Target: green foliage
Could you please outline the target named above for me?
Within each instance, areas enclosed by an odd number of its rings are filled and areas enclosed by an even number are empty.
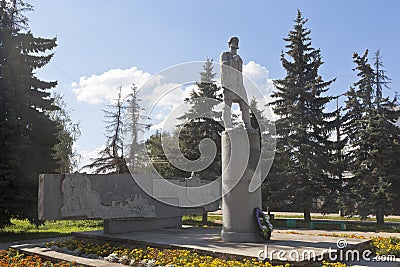
[[[0,242],[8,242],[12,241],[32,239],[54,237],[68,235],[74,232],[78,232],[99,230],[103,230],[103,221],[97,220],[84,220],[74,221],[70,220],[54,221],[47,221],[42,224],[43,225],[37,226],[31,223],[27,220],[20,220],[12,219],[11,222],[12,224],[0,230]]]
[[[54,94],[54,100],[55,104],[60,108],[49,112],[50,119],[56,122],[58,131],[57,136],[58,143],[54,147],[54,152],[53,157],[58,161],[59,167],[56,171],[60,173],[70,173],[78,168],[78,164],[79,156],[73,147],[74,143],[76,142],[80,135],[79,123],[74,123],[71,118],[67,109],[67,105],[64,100],[62,96],[58,94]]]
[[[344,130],[348,137],[348,151],[346,155],[350,171],[354,176],[346,186],[347,199],[353,200],[347,203],[349,211],[354,211],[364,217],[371,213],[376,215],[378,224],[384,224],[384,216],[393,211],[393,205],[397,189],[393,190],[391,186],[398,182],[398,174],[400,170],[399,158],[400,128],[395,124],[400,114],[396,106],[396,98],[392,101],[382,97],[382,85],[387,85],[387,78],[381,68],[382,64],[377,52],[375,59],[375,70],[368,62],[368,50],[361,56],[355,52],[353,58],[359,79],[347,93],[346,110]]]
[[[333,202],[330,198],[333,194],[332,174],[334,170],[334,166],[331,161],[334,144],[329,140],[330,134],[335,128],[336,122],[336,112],[330,113],[325,113],[325,106],[332,98],[323,95],[334,80],[324,81],[318,73],[319,68],[323,63],[320,51],[311,47],[310,31],[305,26],[307,20],[303,18],[301,12],[298,12],[294,28],[284,40],[288,42],[286,46],[287,51],[281,55],[281,61],[286,73],[286,77],[280,80],[274,80],[277,91],[271,95],[275,100],[271,104],[276,115],[281,117],[276,121],[277,133],[277,148],[275,156],[275,162],[270,177],[276,185],[271,185],[271,190],[278,190],[271,193],[272,201],[285,199],[292,207],[304,211],[305,220],[310,220],[310,210],[318,208],[317,203],[321,199],[326,206]]]
[[[115,103],[110,105],[108,110],[103,110],[105,114],[106,119],[106,135],[107,139],[106,146],[103,150],[98,153],[99,157],[94,159],[92,163],[85,166],[83,168],[95,169],[95,173],[130,173],[126,163],[124,156],[123,131],[124,127],[125,127],[123,119],[124,105],[121,92],[122,86],[119,89],[118,96]]]
[[[274,124],[265,116],[265,110],[260,108],[256,99],[257,98],[252,98],[250,102],[250,117],[251,125],[254,129],[258,129],[260,133],[261,137],[261,145],[262,151],[261,155],[262,171],[261,173],[264,174],[268,173],[274,159],[275,149],[275,143],[274,136],[276,135],[275,128]],[[273,187],[276,185],[275,181],[269,178],[268,174],[262,185],[263,202],[262,205],[265,210],[272,205],[277,206],[270,202],[273,200],[273,195],[275,191]]]
[[[140,100],[138,96],[138,91],[137,87],[133,84],[131,88],[131,93],[127,96],[126,101],[126,105],[125,109],[126,115],[126,126],[123,131],[126,133],[125,138],[125,147],[129,146],[128,147],[127,155],[128,153],[127,161],[130,171],[139,173],[145,171],[146,166],[142,166],[145,161],[146,154],[145,156],[143,152],[146,150],[141,146],[145,145],[143,141],[139,139],[139,134],[144,132],[150,128],[151,124],[146,124],[142,121],[147,121],[149,118],[140,113],[144,110],[140,105]]]
[[[58,142],[56,135],[58,131],[56,122],[52,121],[47,114],[57,108],[50,96],[49,90],[55,86],[57,82],[48,82],[38,79],[35,75],[36,70],[46,65],[51,59],[54,54],[45,54],[56,46],[56,39],[47,39],[34,36],[27,30],[27,21],[21,12],[31,10],[30,6],[19,1],[12,2],[3,0],[0,3],[0,136],[0,227],[9,224],[12,217],[23,218],[28,218],[33,221],[37,221],[37,206],[38,174],[43,173],[54,172],[59,166],[53,156],[53,148]]]
[[[179,118],[183,123],[180,125],[179,142],[180,148],[184,156],[188,159],[192,161],[199,159],[201,155],[199,150],[200,142],[207,137],[215,143],[217,151],[216,156],[210,166],[196,174],[196,177],[207,180],[213,180],[219,177],[222,169],[221,160],[221,134],[224,129],[221,123],[221,113],[214,110],[215,106],[221,103],[221,97],[218,93],[219,89],[214,79],[216,74],[213,69],[212,60],[208,59],[203,66],[203,70],[200,74],[200,82],[196,82],[197,88],[192,91],[189,98],[185,100],[191,107],[189,111]]]
[[[98,157],[92,160],[94,161],[82,168],[95,169],[95,173],[129,173],[130,170],[135,172],[142,171],[145,167],[140,165],[140,158],[146,156],[141,154],[143,144],[138,139],[139,132],[143,132],[148,129],[151,125],[146,125],[140,121],[145,118],[141,113],[140,100],[138,97],[138,91],[134,83],[131,88],[131,93],[125,98],[122,97],[122,86],[120,86],[117,98],[113,104],[108,105],[108,109],[104,111],[106,119],[106,147],[98,153]]]
[[[168,160],[165,154],[163,147],[163,143],[167,146],[178,138],[171,135],[176,133],[171,134],[167,132],[162,132],[157,131],[150,136],[146,142],[146,151],[152,164],[155,169],[162,177],[166,178],[189,177],[190,174],[177,168],[171,164],[170,160]]]
[[[157,132],[150,136],[146,142],[147,152],[152,163],[158,173],[166,178],[176,178],[189,177],[191,174],[176,167],[171,163],[183,164],[180,160],[180,153],[182,153],[186,159],[193,161],[200,158],[200,142],[206,138],[210,139],[215,143],[217,151],[216,156],[209,167],[195,174],[197,178],[209,180],[213,180],[221,175],[221,133],[223,129],[221,122],[221,113],[214,110],[216,105],[220,104],[222,98],[218,93],[219,89],[214,79],[216,74],[214,73],[212,60],[207,59],[200,74],[200,81],[196,83],[197,88],[191,91],[189,98],[184,100],[190,105],[190,109],[182,116],[178,118],[182,123],[177,126],[177,130],[171,133],[167,132]],[[176,147],[176,142],[179,142],[179,147],[180,151],[170,153],[168,159],[165,153],[165,147]]]

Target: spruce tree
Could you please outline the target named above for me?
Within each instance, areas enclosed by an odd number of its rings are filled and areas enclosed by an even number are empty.
[[[263,201],[262,206],[263,210],[267,209],[272,206],[276,207],[278,203],[273,203],[275,196],[281,201],[283,197],[274,195],[281,190],[280,189],[276,190],[273,189],[277,182],[275,179],[271,179],[267,169],[272,163],[274,159],[275,140],[273,139],[275,135],[275,129],[273,123],[267,118],[265,114],[265,110],[260,108],[257,99],[253,97],[251,100],[249,105],[250,109],[250,114],[251,126],[259,131],[261,139],[261,148],[263,149],[263,153],[261,154],[262,174],[268,173],[267,179],[263,181],[262,188]]]
[[[386,71],[382,68],[384,67],[380,53],[380,52],[379,48],[374,55],[374,71],[375,77],[374,81],[375,89],[375,100],[376,108],[379,110],[383,95],[382,93],[384,87],[385,88],[389,89],[390,78],[386,75]]]
[[[397,180],[398,173],[400,169],[398,157],[400,136],[400,129],[395,124],[399,117],[399,112],[396,108],[396,99],[391,101],[387,98],[383,98],[382,91],[383,85],[387,86],[388,79],[382,69],[383,65],[378,51],[375,55],[375,63],[373,68],[368,62],[368,50],[361,56],[355,52],[353,58],[359,79],[349,91],[347,95],[345,132],[348,137],[349,148],[347,155],[350,171],[354,176],[349,183],[347,192],[351,195],[347,197],[354,200],[348,203],[350,209],[354,209],[363,219],[370,214],[374,214],[379,225],[384,224],[384,216],[392,211],[394,192],[391,187]]]
[[[145,144],[143,140],[139,140],[139,135],[149,129],[151,125],[144,123],[148,118],[142,114],[143,109],[140,105],[140,99],[138,95],[138,90],[134,83],[131,87],[131,93],[127,97],[126,102],[127,104],[126,109],[125,122],[126,126],[123,132],[128,132],[125,136],[124,145],[128,148],[128,158],[129,168],[131,172],[143,172],[145,167],[141,164],[144,160],[145,155],[142,152],[146,150],[143,147]]]
[[[105,116],[107,120],[106,131],[106,135],[107,139],[106,146],[103,150],[98,153],[99,157],[94,159],[93,162],[83,167],[84,168],[95,169],[95,173],[130,173],[125,160],[123,138],[124,122],[123,118],[124,114],[124,103],[122,97],[122,86],[120,86],[118,95],[115,103],[110,105],[108,110],[104,110]]]
[[[320,50],[314,49],[311,45],[310,30],[305,27],[307,20],[303,18],[301,12],[298,11],[294,27],[284,39],[288,44],[286,45],[287,51],[281,55],[281,61],[286,73],[286,77],[280,80],[273,81],[277,89],[271,96],[276,99],[271,104],[275,113],[280,118],[276,121],[277,133],[277,149],[274,161],[287,164],[279,169],[279,175],[285,177],[286,184],[280,193],[291,203],[293,208],[303,210],[305,222],[311,220],[310,211],[317,208],[317,202],[322,201],[325,205],[330,204],[328,198],[332,192],[332,178],[330,174],[335,170],[330,161],[334,147],[329,139],[331,131],[335,129],[335,120],[336,112],[328,113],[324,111],[326,104],[333,98],[323,95],[334,80],[324,81],[318,73],[319,68],[323,63]]]
[[[192,106],[189,111],[179,118],[183,123],[179,126],[181,127],[179,138],[180,149],[185,157],[190,160],[195,160],[200,157],[200,153],[199,149],[200,141],[206,138],[210,138],[216,145],[217,153],[215,158],[211,165],[196,174],[198,178],[209,180],[213,180],[221,175],[221,134],[224,129],[221,123],[221,116],[220,112],[215,111],[215,108],[222,100],[219,94],[219,88],[216,83],[215,78],[216,74],[213,69],[213,63],[212,59],[207,59],[203,66],[203,70],[200,73],[200,81],[196,83],[198,89],[192,91],[189,97],[185,101]],[[187,173],[188,177],[191,174]]]
[[[253,97],[250,102],[249,106],[250,108],[250,116],[251,126],[259,131],[261,139],[261,144],[262,152],[261,157],[262,165],[263,169],[262,174],[266,174],[270,170],[267,170],[272,163],[274,159],[275,142],[274,137],[276,133],[274,124],[266,117],[265,110],[259,107],[257,99]]]
[[[43,81],[36,77],[35,71],[46,65],[51,59],[54,54],[46,54],[56,46],[56,40],[36,37],[28,30],[28,24],[23,12],[32,10],[30,6],[20,1],[9,1],[1,0],[0,5],[0,151],[0,227],[10,223],[10,218],[27,218],[32,221],[37,221],[37,202],[38,174],[43,173],[53,173],[59,166],[53,156],[53,148],[58,142],[56,136],[58,131],[56,123],[49,118],[48,112],[57,108],[53,103],[49,90],[55,86],[57,82],[49,82]]]

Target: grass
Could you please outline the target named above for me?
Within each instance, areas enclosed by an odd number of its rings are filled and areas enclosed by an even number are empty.
[[[182,219],[182,224],[197,226],[205,226],[203,225],[210,226],[220,226],[222,222],[222,216],[220,215],[208,215],[208,220],[206,224],[203,224],[202,221],[202,216],[200,215],[190,215],[188,216],[183,216]]]
[[[71,220],[57,221],[46,221],[45,224],[38,227],[32,224],[27,220],[19,220],[13,219],[11,221],[13,225],[8,226],[0,230],[0,242],[7,242],[32,239],[45,238],[57,237],[69,235],[70,233],[75,232],[90,231],[99,230],[103,229],[103,221],[95,220],[83,220],[75,221]]]
[[[312,219],[327,219],[331,220],[350,221],[376,221],[376,218],[368,218],[364,220],[360,220],[360,218],[354,217],[342,217],[334,215],[321,215],[319,216],[312,216]],[[280,218],[288,218],[299,219],[303,219],[303,215],[280,215],[274,214],[275,218],[279,219]],[[385,218],[385,222],[400,222],[400,218]]]
[[[379,227],[375,224],[369,223],[365,223],[358,219],[354,218],[348,222],[352,222],[347,224],[346,223],[347,231],[376,232],[391,232],[395,233],[400,232],[400,226],[392,226],[386,225],[382,227]],[[275,216],[275,220],[271,221],[274,227],[279,227],[286,228],[286,220],[282,218],[291,218],[296,219],[296,228],[309,228],[309,223],[304,222],[302,216],[287,216],[283,217],[279,216]],[[198,226],[202,226],[202,217],[199,215],[193,215],[191,216],[183,216],[183,224]],[[222,223],[222,215],[208,215],[208,221],[206,226],[220,226]],[[335,224],[325,224],[323,225],[316,225],[316,229],[323,230],[340,230],[339,225]],[[311,218],[315,220],[318,219],[343,220],[340,216],[314,216]],[[368,221],[375,221],[372,218]]]
[[[0,230],[0,242],[9,242],[22,240],[67,236],[73,232],[78,232],[99,230],[103,230],[103,221],[99,220],[81,220],[75,221],[71,220],[57,221],[48,221],[43,225],[37,227],[26,220],[15,220],[10,221],[14,224]],[[377,225],[369,223],[367,224],[357,218],[344,218],[337,216],[325,215],[327,216],[312,216],[313,219],[347,220],[352,222],[347,224],[347,231],[373,231],[377,232],[381,231],[388,232],[400,232],[400,226],[390,226],[386,225],[382,227],[377,227]],[[282,218],[289,218],[298,219],[296,228],[308,228],[310,225],[302,221],[303,217],[301,216],[284,216],[275,215],[275,220],[272,221],[274,227],[281,227],[286,228],[286,221]],[[202,226],[202,215],[193,215],[191,216],[183,216],[183,224]],[[206,226],[220,226],[222,223],[222,215],[217,215],[209,214]],[[318,229],[331,230],[339,230],[338,225],[331,225],[318,225]],[[385,220],[388,222],[400,222],[400,220],[396,218],[393,218]],[[370,221],[374,221],[374,217],[367,220]]]
[[[350,231],[373,232],[391,232],[395,233],[400,232],[400,226],[385,225],[379,228],[376,224],[370,223],[366,223],[362,221],[352,221],[346,224],[346,231]],[[340,226],[336,224],[317,224],[315,229],[324,230],[339,230]],[[286,228],[286,220],[281,218],[277,218],[271,222],[276,227],[281,227]],[[309,223],[302,221],[302,218],[297,218],[296,223],[296,228],[309,228]],[[318,218],[313,217],[314,220]]]

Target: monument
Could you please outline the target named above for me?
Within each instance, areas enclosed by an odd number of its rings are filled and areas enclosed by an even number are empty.
[[[206,190],[200,190],[209,183],[203,181],[198,184],[189,185],[198,179],[187,179],[180,181],[166,180],[158,175],[138,174],[131,174],[122,175],[112,174],[100,175],[80,173],[68,174],[44,174],[39,177],[39,219],[44,220],[85,219],[104,219],[104,233],[110,234],[159,229],[165,227],[181,227],[182,215],[200,214],[218,209],[219,199],[222,194],[223,226],[221,233],[223,240],[237,242],[253,242],[261,239],[253,213],[255,207],[261,207],[261,190],[253,184],[261,184],[261,175],[258,166],[260,155],[260,133],[251,127],[248,100],[243,81],[242,69],[243,61],[237,53],[239,46],[239,41],[238,37],[232,37],[228,42],[230,50],[221,54],[221,76],[224,98],[223,119],[225,130],[222,134],[222,184],[218,180],[215,185]],[[245,127],[233,127],[231,116],[231,108],[233,103],[239,103]],[[180,188],[186,190],[176,190],[176,184]]]
[[[221,54],[221,82],[223,89],[223,98],[224,102],[223,115],[223,119],[225,130],[222,134],[222,202],[223,224],[221,234],[223,241],[238,242],[253,242],[262,240],[254,218],[254,207],[261,207],[261,189],[257,188],[253,192],[250,187],[251,182],[255,179],[261,182],[261,173],[257,167],[260,156],[260,139],[259,132],[251,127],[248,102],[245,88],[243,83],[242,68],[243,61],[237,53],[239,46],[239,41],[238,37],[232,37],[228,42],[230,50]],[[241,110],[243,123],[245,128],[234,128],[232,124],[231,111],[231,107],[234,102],[239,104]]]
[[[157,181],[164,178],[143,174],[136,174],[153,184],[153,193],[159,197],[156,199],[150,196],[136,183],[131,174],[97,174],[74,173],[70,174],[42,174],[39,178],[38,211],[40,220],[95,219],[104,219],[104,234],[112,234],[151,230],[174,227],[179,229],[182,225],[182,215],[200,214],[218,209],[218,201],[205,205],[188,208],[180,205],[182,199],[187,199],[184,195],[174,194],[168,188],[157,186]],[[191,179],[190,181],[170,180],[170,182],[181,186],[192,187],[201,186],[205,182],[198,179]],[[169,205],[163,202],[163,197],[176,198],[176,205]],[[195,201],[204,197],[204,195],[192,193],[190,197]],[[217,200],[220,193],[216,190],[209,194],[215,194]]]

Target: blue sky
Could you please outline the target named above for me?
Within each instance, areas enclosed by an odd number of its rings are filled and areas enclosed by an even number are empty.
[[[227,41],[230,36],[237,35],[240,39],[240,48],[239,53],[255,79],[276,79],[284,77],[285,73],[280,63],[280,55],[285,45],[283,39],[292,28],[297,9],[303,11],[303,16],[309,19],[307,26],[312,30],[311,35],[314,47],[321,49],[325,63],[319,71],[325,80],[337,77],[337,81],[331,87],[330,95],[344,92],[357,79],[353,70],[352,55],[354,51],[361,53],[368,48],[371,54],[380,48],[388,76],[392,78],[391,91],[385,91],[390,95],[400,88],[400,54],[399,50],[400,2],[396,1],[213,1],[137,1],[130,0],[110,1],[89,0],[77,1],[31,0],[35,12],[27,13],[31,30],[35,35],[43,37],[58,37],[58,43],[53,61],[37,73],[42,79],[58,81],[57,92],[63,94],[72,112],[73,120],[81,122],[82,135],[77,144],[77,148],[86,158],[93,155],[93,151],[104,144],[104,126],[102,109],[117,91],[117,84],[126,83],[134,78],[140,82],[151,75],[171,66],[185,62],[200,61],[209,57],[217,61],[221,52],[227,49]]]

